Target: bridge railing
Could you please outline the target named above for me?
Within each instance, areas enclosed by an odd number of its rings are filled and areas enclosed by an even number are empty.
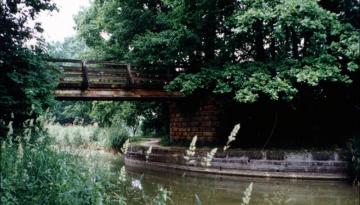
[[[67,59],[52,59],[48,61],[54,63],[57,68],[61,73],[58,88],[61,89],[83,89],[94,88],[105,89],[128,88],[161,88],[175,77],[175,73],[170,70],[163,70],[159,71],[153,70],[150,73],[147,68],[135,67],[129,64],[120,62],[119,63],[104,61],[86,61]]]

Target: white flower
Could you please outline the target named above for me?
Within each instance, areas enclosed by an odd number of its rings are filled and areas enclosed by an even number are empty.
[[[218,148],[214,148],[209,152],[208,152],[206,157],[203,157],[202,162],[201,161],[202,166],[211,166],[211,163],[216,153]]]
[[[152,146],[150,146],[146,152],[146,162],[147,162],[152,151]]]
[[[140,181],[141,180],[133,180],[132,183],[132,187],[137,189],[142,190],[142,185]]]
[[[230,148],[230,143],[236,140],[236,138],[235,138],[237,134],[240,129],[240,124],[236,124],[233,129],[229,136],[228,135],[228,140],[226,144],[223,148],[224,152],[225,151]]]
[[[19,143],[18,148],[18,152],[17,150],[18,156],[18,158],[21,159],[23,158],[24,152],[23,148],[22,143]]]
[[[105,41],[109,41],[112,35],[110,33],[103,31],[101,33],[100,31],[100,35]]]
[[[189,161],[191,156],[192,158],[195,154],[196,148],[197,136],[195,135],[192,140],[189,147],[186,151],[186,155],[184,157],[185,160],[188,161]]]
[[[243,196],[241,205],[248,205],[250,201],[253,187],[253,182],[251,182],[244,192],[244,198]]]
[[[127,154],[129,146],[129,139],[127,139],[124,143],[122,148],[121,149],[121,150],[123,154]]]
[[[126,175],[125,166],[123,166],[120,171],[120,173],[119,178],[118,178],[120,182],[125,182],[126,180]]]

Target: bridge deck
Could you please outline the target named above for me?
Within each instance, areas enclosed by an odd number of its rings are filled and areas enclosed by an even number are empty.
[[[182,96],[176,92],[167,92],[162,88],[175,77],[176,73],[175,71],[167,70],[157,70],[148,68],[134,67],[129,64],[99,61],[86,61],[67,59],[52,59],[51,61],[58,69],[60,73],[60,78],[58,86],[55,92],[56,99],[63,100],[114,100],[151,99],[178,98]]]

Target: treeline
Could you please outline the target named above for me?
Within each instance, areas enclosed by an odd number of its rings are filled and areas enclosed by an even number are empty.
[[[339,85],[349,85],[358,80],[359,72],[359,2],[355,0],[322,1],[308,0],[254,0],[227,0],[223,1],[213,0],[143,0],[139,1],[127,0],[95,0],[89,9],[84,10],[76,17],[78,33],[88,46],[94,49],[101,58],[123,60],[154,69],[167,69],[182,68],[186,71],[167,86],[167,90],[179,90],[186,94],[208,91],[218,94],[228,95],[238,102],[253,103],[263,98],[275,101],[290,101],[309,87],[318,90],[327,89],[327,83]]]
[[[355,0],[245,0],[241,1],[235,0],[137,0],[95,0],[89,8],[81,12],[76,18],[78,34],[93,51],[102,59],[123,60],[152,69],[172,70],[179,68],[185,71],[165,87],[170,91],[178,90],[187,95],[210,94],[225,97],[224,112],[230,129],[233,124],[241,122],[243,126],[240,132],[242,139],[237,142],[239,146],[262,147],[344,146],[348,139],[360,135],[360,48],[359,20],[360,16],[360,2]]]
[[[95,101],[93,102],[57,102],[53,109],[51,111],[54,122],[63,125],[67,125],[71,124],[78,125],[92,125],[96,124],[98,126],[107,128],[112,127],[116,127],[120,130],[125,128],[130,132],[131,136],[135,136],[141,134],[144,136],[168,137],[168,123],[167,106],[161,103],[153,102],[124,102],[102,101]]]
[[[7,122],[12,121],[14,127],[22,127],[25,120],[29,118],[35,118],[53,104],[53,99],[51,94],[56,85],[57,77],[56,72],[48,66],[44,60],[48,57],[45,52],[44,40],[38,34],[42,32],[41,24],[37,23],[31,24],[28,22],[34,20],[38,13],[45,10],[55,10],[55,5],[46,0],[39,0],[35,1],[0,1],[0,8],[0,82],[0,136],[4,136],[7,132]]]

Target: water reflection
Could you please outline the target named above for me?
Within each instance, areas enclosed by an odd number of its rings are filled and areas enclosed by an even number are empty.
[[[147,168],[133,168],[127,167],[126,171],[128,176],[134,179],[140,179],[143,191],[150,195],[154,195],[160,184],[172,192],[171,196],[172,202],[169,204],[184,205],[188,205],[195,204],[195,193],[200,199],[202,204],[211,205],[230,205],[241,204],[244,191],[250,182],[254,182],[250,203],[252,205],[281,205],[285,204],[298,205],[360,205],[359,192],[353,187],[347,183],[342,181],[295,180],[285,179],[273,179],[259,178],[239,177],[212,175],[172,170],[173,169],[151,170]],[[104,163],[111,164],[111,171],[118,172],[124,163],[116,156],[100,160]]]

